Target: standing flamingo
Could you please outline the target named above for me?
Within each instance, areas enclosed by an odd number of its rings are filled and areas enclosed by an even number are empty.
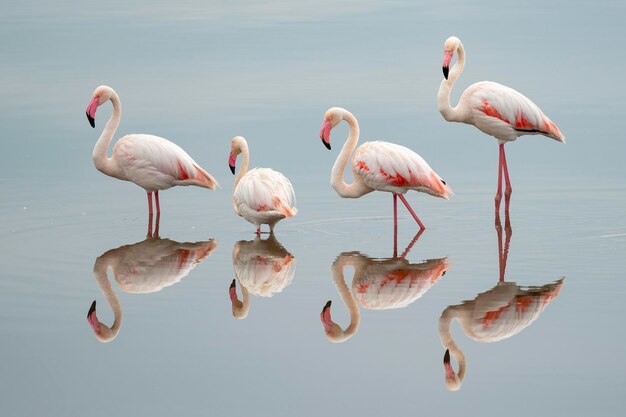
[[[239,173],[237,174],[233,188],[233,206],[236,213],[257,227],[256,232],[260,236],[260,224],[268,224],[272,234],[275,224],[286,217],[291,217],[297,214],[297,208],[295,208],[295,194],[291,182],[282,174],[269,168],[257,168],[247,171],[249,160],[249,152],[247,142],[242,136],[235,136],[231,141],[231,150],[228,163],[232,173],[235,174],[235,167],[237,156],[243,154]]]
[[[149,214],[153,214],[152,196],[154,192],[157,216],[160,212],[159,190],[164,190],[179,185],[183,186],[194,185],[214,190],[219,185],[213,177],[203,169],[180,147],[164,138],[143,134],[135,134],[127,135],[119,139],[113,148],[112,156],[107,158],[107,151],[113,137],[119,125],[121,117],[121,103],[118,95],[113,89],[107,86],[99,86],[95,90],[86,111],[87,118],[91,126],[95,128],[95,116],[98,107],[110,100],[113,106],[113,112],[94,148],[92,156],[97,169],[107,175],[119,179],[133,182],[146,190],[147,194]]]
[[[359,125],[354,115],[345,109],[337,107],[332,107],[325,113],[324,120],[320,133],[321,142],[330,150],[330,131],[344,119],[349,125],[349,135],[332,169],[331,184],[337,193],[344,198],[358,198],[373,191],[380,191],[391,192],[393,196],[394,218],[394,233],[397,229],[397,196],[402,201],[421,229],[425,227],[409,204],[404,195],[409,190],[419,191],[447,199],[452,194],[452,190],[431,168],[421,156],[406,147],[383,141],[366,142],[357,148],[352,159],[352,169],[354,176],[353,184],[346,184],[343,178],[343,173],[351,154],[356,148],[359,138]]]
[[[450,96],[453,85],[461,74],[465,64],[465,53],[463,45],[457,37],[452,36],[445,41],[444,50],[443,72],[445,79],[441,82],[438,94],[438,108],[444,119],[448,121],[472,124],[485,133],[496,138],[499,144],[499,155],[498,184],[495,199],[495,211],[499,212],[502,193],[502,174],[506,181],[505,197],[505,212],[509,213],[509,204],[512,191],[509,176],[504,147],[504,143],[516,140],[519,136],[531,134],[540,134],[564,143],[565,137],[551,120],[545,116],[538,106],[525,96],[513,89],[494,82],[484,81],[473,84],[464,91],[456,107],[451,107]],[[459,56],[454,66],[448,70],[455,51]]]
[[[453,319],[457,319],[462,328],[465,335],[476,341],[484,343],[496,342],[513,336],[532,324],[558,295],[565,278],[540,286],[521,287],[513,282],[505,282],[504,278],[511,234],[510,223],[506,222],[506,238],[503,248],[502,241],[502,228],[498,218],[496,226],[498,238],[499,266],[500,276],[498,284],[491,289],[479,294],[471,301],[465,301],[461,304],[448,306],[442,313],[439,322],[439,334],[442,345],[446,348],[443,361],[445,372],[447,388],[452,391],[459,390],[465,376],[467,363],[465,356],[454,340],[451,333],[450,328]],[[454,356],[458,364],[458,373],[453,370],[449,355]]]

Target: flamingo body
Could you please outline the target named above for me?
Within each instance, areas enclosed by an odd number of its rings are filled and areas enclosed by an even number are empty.
[[[297,215],[295,193],[291,182],[281,173],[269,168],[257,168],[247,171],[249,156],[247,141],[242,136],[235,136],[231,142],[231,151],[229,159],[229,165],[234,174],[237,155],[243,154],[241,167],[233,188],[233,208],[236,213],[257,227],[257,233],[260,233],[260,225],[265,224],[269,225],[271,233],[277,221]]]

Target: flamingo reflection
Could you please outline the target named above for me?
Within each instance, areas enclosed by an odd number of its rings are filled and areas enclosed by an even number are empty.
[[[114,339],[120,330],[122,319],[122,308],[108,278],[107,271],[111,269],[120,290],[129,293],[148,293],[157,292],[182,280],[198,264],[208,257],[218,247],[213,239],[194,243],[182,243],[171,240],[154,237],[150,237],[143,241],[109,250],[97,258],[94,265],[93,272],[97,282],[114,314],[114,321],[111,327],[99,321],[96,312],[96,300],[93,301],[87,315],[87,319],[97,339],[102,342],[108,342]]]
[[[232,260],[236,278],[232,280],[229,290],[233,317],[239,319],[246,319],[250,306],[249,294],[262,297],[271,297],[275,294],[280,292],[291,283],[295,272],[296,259],[277,240],[273,233],[266,239],[256,238],[250,241],[240,241],[235,244],[232,255]],[[241,286],[242,300],[237,297],[236,287],[237,280]]]
[[[506,265],[512,231],[507,215],[505,230],[506,234],[504,246],[502,244],[502,227],[498,215],[496,221],[496,227],[498,238],[500,278],[498,284],[488,291],[478,294],[474,300],[465,301],[461,304],[447,307],[443,312],[439,320],[439,334],[442,345],[446,348],[444,356],[444,365],[447,388],[452,391],[459,390],[465,376],[467,363],[465,356],[453,339],[450,328],[453,319],[457,319],[467,337],[479,342],[487,343],[500,341],[511,337],[530,325],[541,315],[546,308],[558,295],[563,283],[564,277],[552,283],[539,286],[522,287],[512,282],[504,282]],[[458,363],[458,373],[454,371],[450,359],[451,354]]]
[[[344,342],[357,332],[360,322],[360,315],[359,306],[367,309],[380,310],[404,308],[418,299],[432,287],[445,273],[450,266],[446,258],[433,259],[414,264],[405,259],[409,252],[423,231],[422,229],[407,247],[400,257],[395,256],[395,246],[393,258],[371,258],[359,252],[345,252],[340,254],[332,264],[333,279],[342,300],[350,313],[350,324],[344,329],[331,319],[331,301],[327,302],[320,315],[328,341],[336,343]],[[351,292],[344,278],[344,270],[346,266],[351,266],[354,270]]]

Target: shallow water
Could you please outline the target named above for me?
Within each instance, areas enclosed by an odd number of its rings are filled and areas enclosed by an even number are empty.
[[[15,40],[2,46],[2,113],[4,160],[0,167],[0,251],[1,255],[0,306],[0,415],[302,415],[461,414],[472,408],[484,415],[527,415],[529,411],[555,415],[615,415],[625,406],[622,310],[626,245],[624,143],[613,134],[625,127],[616,104],[626,91],[622,84],[609,89],[579,84],[597,71],[605,72],[604,56],[614,56],[613,74],[626,65],[604,40],[624,35],[622,4],[608,2],[601,14],[582,4],[521,6],[494,10],[488,2],[439,10],[398,2],[323,2],[286,11],[277,1],[255,10],[189,3],[174,10],[158,2],[148,11],[111,4],[89,12],[81,3],[67,2],[68,15],[34,2],[8,7],[2,14],[1,34]],[[394,258],[392,202],[388,194],[374,193],[357,200],[341,200],[329,186],[330,169],[347,131],[342,125],[332,132],[333,151],[326,151],[317,137],[325,109],[336,104],[347,107],[360,119],[362,139],[386,139],[416,149],[456,191],[449,202],[416,193],[407,195],[427,227],[402,261]],[[510,231],[502,224],[502,247],[509,240],[504,283],[499,283],[502,263],[493,212],[498,147],[474,127],[445,123],[436,110],[443,40],[453,32],[464,40],[469,59],[455,92],[484,77],[507,83],[532,97],[567,135],[567,146],[541,137],[526,137],[506,147],[513,186]],[[155,133],[176,141],[221,182],[222,189],[175,188],[161,193],[160,239],[147,239],[146,193],[134,185],[109,178],[94,170],[90,152],[111,110],[103,105],[92,130],[83,115],[94,88],[103,82],[116,88],[124,105],[119,135],[132,132]],[[252,226],[233,214],[229,196],[232,180],[227,164],[230,138],[239,133],[249,138],[252,166],[270,166],[283,172],[295,185],[299,214],[277,226],[276,242],[256,242]],[[440,323],[441,314],[477,304],[491,294],[490,310],[477,312],[479,333],[501,325],[518,332],[488,344],[471,338],[455,320],[451,334],[466,359],[466,373],[457,393],[446,390]],[[345,329],[354,323],[343,343],[330,343],[319,314],[330,299],[332,320]],[[418,227],[400,205],[397,256],[414,240]],[[106,344],[98,340],[85,316],[95,299],[98,319],[109,327],[118,321]],[[520,29],[495,38],[477,27],[502,31],[513,12]],[[564,32],[577,42],[578,55],[563,52]],[[338,268],[337,259],[369,265],[369,269]],[[240,305],[233,311],[230,286],[234,279]],[[537,13],[557,25],[536,25]],[[406,297],[405,287],[421,290]]]

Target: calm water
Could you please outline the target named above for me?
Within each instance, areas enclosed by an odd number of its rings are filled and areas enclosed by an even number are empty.
[[[509,7],[482,1],[474,6],[454,1],[441,8],[398,2],[315,1],[290,5],[277,1],[231,6],[217,2],[152,3],[140,8],[113,1],[89,10],[84,2],[21,2],[2,5],[0,80],[3,162],[0,166],[0,355],[0,414],[9,416],[150,415],[303,415],[460,414],[479,409],[482,415],[617,415],[625,404],[622,309],[626,263],[626,180],[621,102],[626,89],[622,83],[606,86],[626,70],[626,60],[614,52],[616,39],[623,39],[626,10],[619,1],[590,6],[573,2]],[[347,130],[344,125],[332,131],[333,151],[326,151],[317,137],[325,109],[341,104],[359,117],[362,139],[387,139],[417,150],[457,193],[449,202],[414,193],[407,197],[428,227],[402,260],[392,258],[394,250],[391,196],[378,192],[353,201],[340,199],[329,186],[330,169]],[[502,245],[510,240],[504,282],[499,284],[501,262],[493,212],[497,162],[497,144],[472,127],[445,123],[436,110],[443,42],[452,33],[464,40],[469,60],[453,96],[476,80],[491,79],[517,88],[538,103],[568,137],[566,146],[541,137],[526,137],[506,147],[514,191],[510,230],[501,230]],[[187,187],[162,192],[161,239],[147,239],[145,192],[134,185],[107,178],[92,167],[91,150],[110,113],[110,105],[101,107],[93,130],[83,115],[95,86],[105,83],[117,89],[124,107],[118,136],[133,132],[155,133],[176,141],[220,181],[223,188],[215,192]],[[293,180],[300,213],[277,226],[276,241],[255,241],[252,226],[233,214],[229,196],[233,179],[227,167],[230,138],[238,133],[249,139],[252,166],[272,166]],[[479,320],[473,329],[454,321],[450,333],[466,359],[466,373],[457,393],[446,389],[440,317],[466,314],[475,306]],[[349,333],[344,343],[329,343],[319,312],[332,299],[332,320]],[[398,255],[413,241],[418,228],[401,206]],[[85,316],[96,299],[98,320],[113,328],[101,344]],[[481,342],[493,322],[514,335],[491,343]],[[389,288],[409,285],[420,290],[408,297]],[[229,289],[234,278],[239,303],[233,310]],[[395,278],[382,285],[381,270]]]

